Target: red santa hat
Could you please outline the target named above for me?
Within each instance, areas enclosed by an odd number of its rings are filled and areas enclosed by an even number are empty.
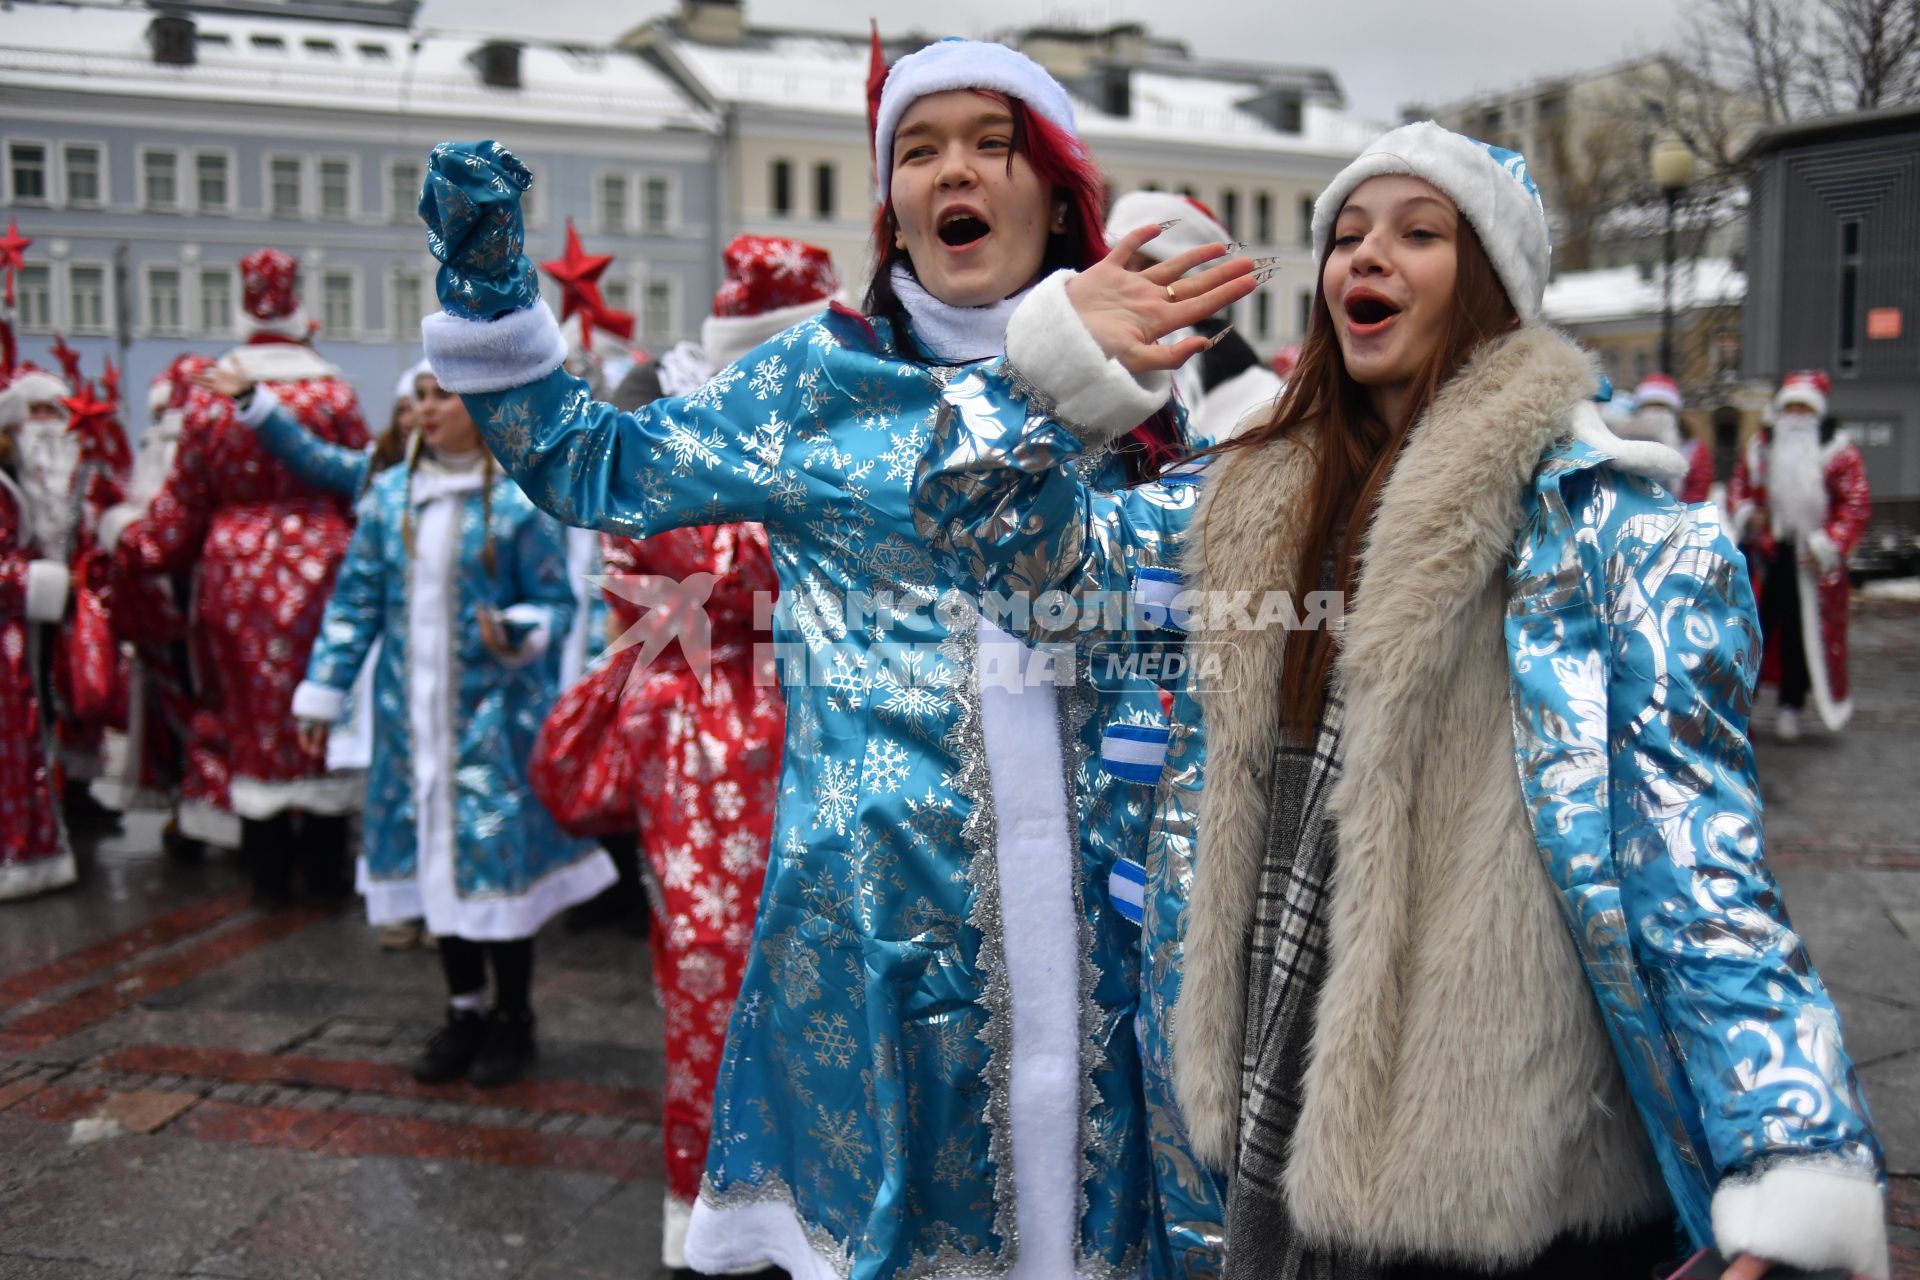
[[[829,252],[817,246],[786,238],[742,235],[730,242],[723,251],[726,279],[714,297],[713,314],[702,326],[701,344],[714,368],[722,368],[758,344],[821,311],[832,300],[839,283]]]
[[[240,260],[243,288],[240,328],[246,339],[274,338],[304,343],[315,329],[300,305],[298,293],[298,263],[284,252],[271,248],[264,248]]]
[[[26,422],[30,407],[35,404],[60,404],[73,394],[71,384],[57,375],[28,364],[22,366],[0,391],[0,429],[12,429]]]
[[[1809,409],[1817,416],[1823,416],[1827,413],[1830,382],[1828,374],[1821,370],[1805,370],[1788,373],[1773,401],[1776,414],[1783,413],[1790,406],[1798,406]]]
[[[1684,407],[1679,387],[1672,377],[1663,373],[1650,373],[1635,389],[1633,396],[1634,405],[1639,408],[1661,404],[1677,413]]]

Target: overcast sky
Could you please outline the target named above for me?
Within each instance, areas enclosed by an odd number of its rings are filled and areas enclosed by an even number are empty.
[[[1673,39],[1680,21],[1678,0],[1276,0],[912,0],[746,0],[750,23],[859,31],[876,15],[887,33],[918,28],[933,34],[981,35],[1012,25],[1140,21],[1157,33],[1184,38],[1200,54],[1329,66],[1340,76],[1354,110],[1368,119],[1397,122],[1400,106],[1413,101],[1443,101],[1545,75],[1595,67],[1656,49]],[[533,32],[552,38],[609,36],[677,6],[669,0],[427,0],[423,15],[430,23]]]

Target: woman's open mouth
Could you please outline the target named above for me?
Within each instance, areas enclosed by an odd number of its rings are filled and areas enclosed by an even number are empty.
[[[1348,295],[1344,301],[1349,333],[1359,337],[1370,337],[1383,333],[1400,313],[1400,309],[1383,297],[1369,291],[1357,291]]]
[[[991,226],[974,211],[961,209],[951,211],[942,218],[937,231],[939,239],[950,248],[964,248],[981,240],[991,233]]]

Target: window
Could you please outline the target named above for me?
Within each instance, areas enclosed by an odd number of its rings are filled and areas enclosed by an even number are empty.
[[[1240,223],[1240,194],[1236,189],[1222,189],[1221,204],[1219,211],[1222,223],[1232,237],[1238,235]]]
[[[146,274],[146,326],[149,333],[157,335],[175,335],[183,332],[182,282],[181,271],[176,267],[150,267]]]
[[[819,163],[814,166],[813,210],[816,217],[823,220],[832,219],[836,214],[837,183],[835,166],[830,163]]]
[[[1190,184],[1182,184],[1178,190],[1181,195],[1191,200],[1198,198],[1197,190]]]
[[[69,269],[70,315],[71,327],[77,332],[104,333],[108,328],[107,286],[106,269],[101,265],[76,265]]]
[[[390,316],[394,337],[407,342],[418,340],[421,322],[425,314],[423,305],[424,287],[422,275],[411,271],[401,271],[392,276],[390,299]]]
[[[47,265],[25,265],[16,275],[16,297],[20,327],[26,331],[51,331],[53,326],[52,290],[51,271]]]
[[[647,176],[642,183],[642,216],[643,228],[651,233],[667,230],[672,221],[671,183],[665,176]]]
[[[1314,208],[1313,197],[1303,196],[1298,198],[1298,245],[1309,250],[1315,248],[1312,241],[1312,224]]]
[[[771,161],[769,183],[769,201],[771,212],[780,215],[789,215],[793,209],[792,190],[792,168],[789,161],[783,159]]]
[[[174,209],[180,205],[179,156],[175,152],[163,150],[148,150],[141,153],[142,193],[144,207],[150,209]]]
[[[227,212],[232,206],[232,192],[230,176],[230,160],[226,154],[217,152],[202,152],[195,157],[197,206],[202,213]]]
[[[389,198],[389,219],[394,222],[411,223],[415,216],[422,189],[424,175],[422,163],[412,160],[396,159],[390,162],[388,173]]]
[[[355,330],[355,277],[351,272],[329,271],[322,274],[322,295],[323,305],[321,321],[324,333],[338,339],[349,335]]]
[[[1253,294],[1255,319],[1254,324],[1256,336],[1265,341],[1271,334],[1271,296],[1263,290]]]
[[[224,51],[230,50],[232,46],[232,39],[227,33],[203,31],[196,33],[196,45],[210,49]]]
[[[1565,101],[1563,96],[1557,94],[1543,97],[1537,102],[1536,121],[1543,124],[1560,118],[1564,113]]]
[[[98,146],[69,144],[63,147],[65,182],[65,201],[70,206],[99,206],[105,202],[102,153]]]
[[[228,333],[232,328],[235,310],[235,301],[232,270],[225,267],[204,267],[200,273],[200,326],[202,333],[220,335]]]
[[[1652,355],[1650,349],[1644,346],[1634,348],[1632,355],[1632,374],[1635,385],[1643,381],[1652,368]]]
[[[1739,330],[1718,330],[1714,336],[1712,346],[1712,363],[1711,376],[1716,381],[1727,381],[1735,379],[1739,376],[1741,357],[1741,336]]]
[[[321,219],[339,221],[349,220],[352,212],[352,162],[347,159],[322,159],[318,165],[319,211]]]
[[[284,40],[278,36],[260,35],[255,35],[250,38],[250,45],[257,51],[276,53],[282,53],[286,51],[286,45]]]
[[[327,58],[337,59],[340,55],[340,50],[337,44],[330,40],[310,38],[303,41],[303,47],[307,54]]]
[[[11,143],[8,149],[10,179],[9,190],[12,201],[16,203],[45,203],[49,198],[47,146],[35,143]]]
[[[1314,290],[1302,288],[1297,292],[1297,336],[1303,339],[1309,331],[1313,313],[1314,299]]]
[[[645,341],[656,344],[664,343],[673,337],[674,323],[673,290],[669,281],[650,281],[645,285],[642,324]]]
[[[1837,367],[1842,374],[1855,372],[1859,364],[1859,279],[1861,261],[1861,221],[1854,217],[1841,222],[1840,280],[1837,355]]]
[[[374,43],[359,43],[356,47],[360,55],[369,62],[383,63],[391,61],[391,52],[386,45]]]
[[[270,215],[276,218],[297,219],[304,215],[304,187],[302,162],[298,156],[274,156],[269,158],[268,188],[268,207]]]
[[[1274,243],[1273,212],[1273,201],[1270,192],[1262,191],[1256,194],[1254,200],[1255,228],[1255,243],[1262,245]]]
[[[603,174],[600,179],[600,222],[602,230],[617,233],[625,232],[629,224],[629,185],[627,176],[623,174]]]
[[[624,279],[602,279],[601,286],[603,299],[610,310],[630,313],[632,308],[632,291],[629,282]]]

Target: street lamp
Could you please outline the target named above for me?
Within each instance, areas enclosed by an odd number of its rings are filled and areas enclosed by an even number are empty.
[[[1651,150],[1649,160],[1654,183],[1665,196],[1666,204],[1660,370],[1671,376],[1679,376],[1674,364],[1673,337],[1673,278],[1675,267],[1675,227],[1676,205],[1681,195],[1694,179],[1697,159],[1684,142],[1669,133],[1656,141]]]

